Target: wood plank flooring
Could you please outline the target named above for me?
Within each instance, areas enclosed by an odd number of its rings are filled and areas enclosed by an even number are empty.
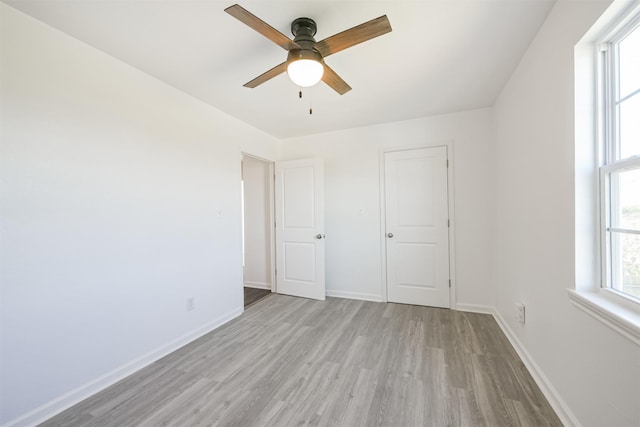
[[[270,290],[253,288],[248,287],[244,287],[244,305],[245,309],[260,300],[267,297],[272,294]]]
[[[42,424],[46,426],[299,426],[561,426],[561,423],[491,316],[424,307],[329,298],[324,302],[273,294],[234,320]]]

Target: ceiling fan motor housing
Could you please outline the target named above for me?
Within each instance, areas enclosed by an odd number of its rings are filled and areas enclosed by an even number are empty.
[[[314,37],[317,31],[317,27],[315,21],[310,18],[302,17],[294,20],[291,25],[291,31],[294,36],[294,40],[297,44],[300,41],[310,41],[315,43]]]
[[[302,17],[294,20],[291,25],[291,31],[294,36],[294,40],[300,47],[300,49],[293,49],[289,51],[288,56],[287,63],[297,60],[304,59],[310,59],[318,62],[322,62],[322,56],[315,48],[316,41],[315,41],[314,37],[317,31],[317,27],[315,21],[310,18]]]

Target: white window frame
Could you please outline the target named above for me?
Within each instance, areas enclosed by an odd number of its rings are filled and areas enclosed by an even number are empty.
[[[603,138],[612,129],[607,112],[603,110],[605,91],[600,76],[603,70],[609,72],[603,61],[603,48],[628,25],[640,18],[640,0],[616,0],[607,9],[575,47],[575,100],[576,174],[575,178],[576,214],[575,244],[576,254],[576,278],[575,287],[567,290],[570,301],[578,308],[636,344],[640,346],[640,304],[602,285],[606,272],[605,266],[601,265],[606,253],[606,233],[603,228],[607,213],[603,201],[603,191],[607,188],[601,174],[613,167],[605,164],[605,155],[609,155],[602,144]]]
[[[598,94],[596,101],[598,106],[599,120],[598,142],[599,146],[599,201],[600,259],[601,287],[604,292],[609,294],[614,298],[623,298],[620,302],[631,306],[636,305],[640,311],[640,300],[615,288],[614,284],[618,281],[616,270],[612,267],[614,254],[612,250],[611,239],[618,235],[611,226],[610,212],[616,207],[611,205],[619,199],[610,191],[614,191],[618,188],[610,185],[612,174],[640,168],[640,155],[624,159],[618,159],[618,128],[616,124],[619,120],[616,105],[616,89],[618,72],[616,51],[615,46],[631,32],[640,29],[640,10],[634,10],[624,19],[598,43]],[[625,97],[640,96],[637,91]]]

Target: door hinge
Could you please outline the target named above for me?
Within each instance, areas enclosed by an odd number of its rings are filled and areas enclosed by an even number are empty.
[[[451,279],[449,279],[449,288],[451,288]]]
[[[450,227],[450,221],[448,218],[447,225],[449,229]]]
[[[446,160],[446,166],[448,169],[449,165],[449,160]]]

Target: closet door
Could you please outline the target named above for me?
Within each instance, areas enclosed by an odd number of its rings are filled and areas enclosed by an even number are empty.
[[[388,301],[401,303],[450,308],[449,269],[448,212],[447,166],[447,147],[437,147],[390,152],[385,153],[384,163],[385,173],[385,195],[387,286]]]
[[[303,159],[276,163],[275,193],[276,201],[276,292],[290,295],[321,300],[325,300],[325,259],[324,226],[324,187],[323,164],[321,159]]]

